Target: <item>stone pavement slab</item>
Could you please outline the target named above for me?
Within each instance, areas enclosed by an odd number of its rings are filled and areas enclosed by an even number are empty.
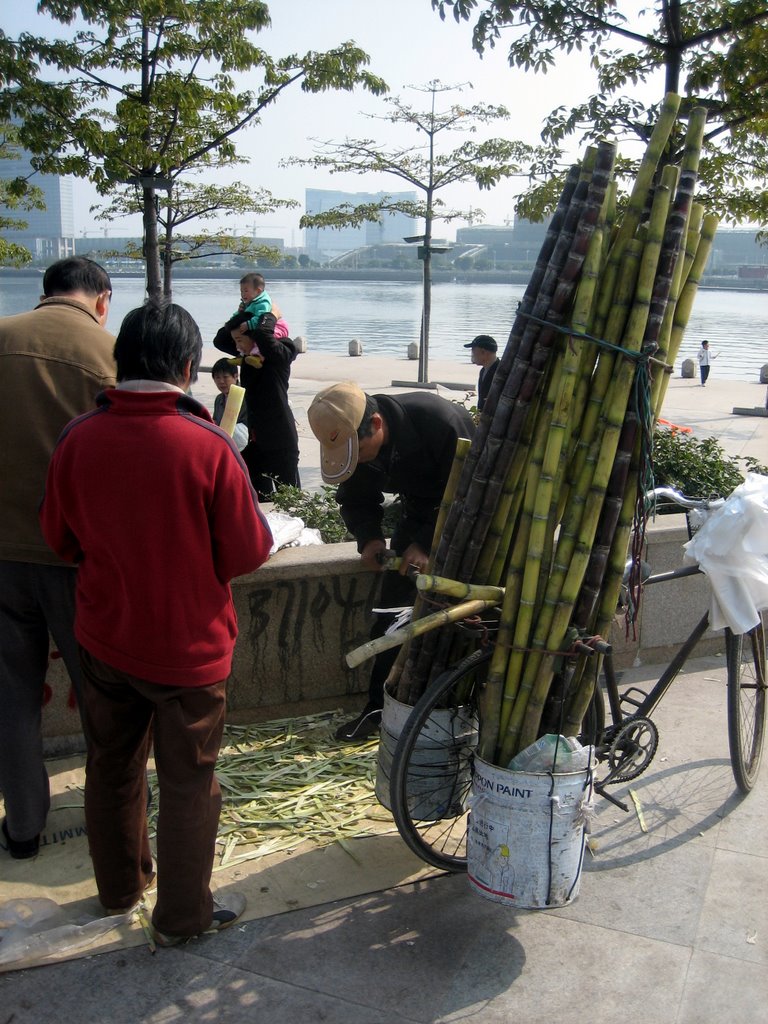
[[[269,1020],[271,1024],[295,1024],[296,1020],[365,1024],[458,1022],[546,1024],[583,1015],[596,1024],[621,1024],[634,1018],[659,1024],[717,1024],[764,1019],[768,999],[768,843],[768,768],[748,798],[736,794],[727,752],[724,658],[715,656],[692,662],[656,711],[661,738],[656,758],[644,775],[614,792],[626,801],[630,785],[640,800],[647,832],[633,810],[626,814],[598,798],[593,833],[598,850],[585,864],[579,897],[569,906],[553,911],[527,911],[491,903],[470,890],[464,876],[445,876],[265,918],[152,955],[146,946],[0,976],[0,1021],[16,1024],[50,1024],[65,1019],[74,1023],[156,1024]],[[653,676],[653,665],[629,670],[638,686]]]

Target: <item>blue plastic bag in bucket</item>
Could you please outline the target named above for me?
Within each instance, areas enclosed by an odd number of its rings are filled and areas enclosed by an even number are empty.
[[[467,865],[470,884],[481,895],[496,902],[528,909],[556,908],[569,904],[578,894],[585,842],[586,827],[591,804],[593,773],[591,769],[567,773],[526,773],[492,766],[476,756],[474,760],[470,817],[467,841]]]

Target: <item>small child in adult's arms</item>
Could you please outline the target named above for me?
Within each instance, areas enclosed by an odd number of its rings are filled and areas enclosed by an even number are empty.
[[[260,273],[248,273],[242,277],[240,283],[241,303],[227,325],[235,341],[240,356],[232,360],[234,366],[246,363],[259,369],[263,363],[263,357],[257,341],[253,336],[264,313],[271,313],[275,316],[274,337],[279,338],[289,338],[289,328],[280,311],[272,302],[265,288],[265,280]]]

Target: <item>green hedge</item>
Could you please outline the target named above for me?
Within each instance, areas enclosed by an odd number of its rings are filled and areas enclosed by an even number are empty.
[[[727,497],[744,480],[746,472],[756,472],[768,476],[768,468],[751,457],[729,457],[715,438],[709,437],[700,440],[691,435],[664,428],[657,428],[654,435],[653,470],[655,485],[674,487],[690,497],[701,498]],[[668,508],[659,508],[658,512],[677,511],[676,505]]]

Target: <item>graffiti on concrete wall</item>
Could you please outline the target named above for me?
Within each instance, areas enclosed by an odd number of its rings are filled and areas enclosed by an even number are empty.
[[[273,585],[249,590],[246,595],[247,613],[235,654],[235,675],[242,684],[256,689],[261,704],[280,703],[337,694],[357,690],[357,671],[348,670],[343,659],[345,653],[367,639],[371,623],[371,609],[376,603],[379,580],[374,574],[357,573],[344,575],[330,574],[325,578],[278,580]]]

